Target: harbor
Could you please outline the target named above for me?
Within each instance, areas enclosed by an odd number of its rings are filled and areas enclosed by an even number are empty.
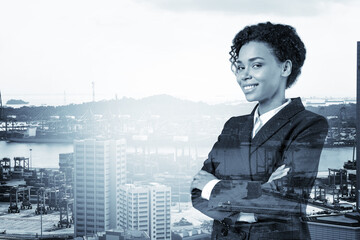
[[[13,156],[20,152],[28,153],[27,157],[16,157],[0,158],[0,164],[2,168],[2,177],[0,189],[0,217],[1,221],[0,231],[8,235],[22,233],[33,237],[46,236],[59,237],[72,236],[73,232],[72,211],[72,185],[71,181],[72,161],[71,153],[73,149],[72,144],[40,144],[10,143],[2,140],[0,144],[3,156]],[[183,165],[184,163],[194,161],[194,165],[201,165],[207,153],[208,148],[191,148],[185,144],[183,151],[180,145],[174,144],[170,147],[158,147],[156,152],[154,148],[146,146],[145,148],[133,146],[127,146],[129,175],[134,176],[131,178],[140,180],[145,177],[158,182],[163,182],[172,186],[172,200],[177,205],[172,207],[172,222],[178,222],[183,217],[195,223],[193,227],[201,228],[205,222],[211,222],[207,217],[196,220],[197,210],[189,208],[190,198],[188,191],[193,173],[199,167],[195,167],[179,172],[173,169],[174,173],[181,174],[172,178],[162,173],[162,169],[153,170],[130,167],[137,162],[141,165],[142,159],[160,159],[164,158],[164,162],[172,161],[177,158],[177,162],[171,164],[172,168],[177,164]],[[309,197],[307,213],[308,217],[333,215],[350,212],[355,208],[354,173],[354,168],[356,161],[353,147],[345,147],[341,148],[325,148],[321,156],[318,177]],[[182,179],[188,179],[187,183],[177,191],[178,183]],[[65,200],[67,205],[64,209],[59,204]],[[41,216],[43,220],[42,232],[39,227],[41,222]],[[41,152],[41,157],[36,155],[37,150]],[[66,220],[60,219],[62,215],[67,216]],[[39,168],[45,165],[50,168]],[[54,157],[46,155],[51,153]],[[176,169],[184,169],[182,166]],[[27,224],[22,224],[25,220]]]
[[[1,212],[0,236],[13,236],[16,240],[16,234],[23,234],[23,237],[58,239],[72,238],[76,235],[74,213],[74,184],[73,180],[75,143],[82,139],[95,139],[102,143],[112,139],[120,139],[124,142],[121,152],[126,158],[126,173],[123,178],[126,184],[152,182],[166,186],[171,189],[170,199],[171,203],[171,225],[174,233],[184,237],[197,233],[209,234],[212,220],[201,214],[191,206],[190,186],[192,178],[201,167],[229,116],[218,114],[193,113],[189,114],[173,112],[169,109],[150,112],[145,114],[121,112],[118,108],[112,108],[112,113],[99,111],[104,105],[94,102],[89,104],[87,110],[72,111],[76,106],[64,106],[56,111],[32,109],[36,114],[27,116],[17,113],[16,118],[10,111],[0,125],[1,136],[0,147],[1,181],[0,190]],[[355,181],[356,157],[354,145],[356,134],[350,111],[354,106],[349,104],[344,107],[339,106],[326,112],[330,127],[320,159],[317,177],[313,189],[284,190],[278,193],[279,197],[308,203],[304,220],[310,223],[314,219],[329,217],[344,216],[355,209],[356,200]],[[24,220],[29,220],[21,232],[19,228]],[[88,171],[93,165],[84,164],[84,171]],[[83,159],[84,163],[92,162],[91,158]],[[250,107],[245,105],[242,111],[247,112]],[[224,202],[224,211],[229,206]],[[263,199],[268,194],[264,190]],[[121,100],[111,104],[120,104]],[[94,171],[98,171],[99,167],[94,167]],[[228,115],[234,115],[229,110]]]

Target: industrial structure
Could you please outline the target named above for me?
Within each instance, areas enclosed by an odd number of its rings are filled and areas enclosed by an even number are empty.
[[[349,161],[343,165],[348,170],[343,169],[337,170],[329,169],[328,183],[333,187],[333,196],[334,206],[339,206],[340,199],[348,197],[356,202],[355,211],[343,214],[326,214],[322,216],[307,217],[304,220],[307,224],[309,228],[311,239],[318,240],[326,239],[333,240],[360,239],[360,164],[357,164],[357,160],[360,155],[360,135],[356,134],[356,160],[355,157],[355,150],[354,152],[352,161]],[[357,87],[356,124],[357,129],[360,129],[360,71],[360,42],[357,42]],[[347,174],[347,170],[354,171],[356,170],[356,174]],[[352,186],[349,191],[348,185]]]
[[[29,164],[29,158],[21,157],[13,157],[13,167],[10,158],[4,158],[0,159],[0,178],[1,182],[0,191],[0,201],[4,202],[9,202],[8,213],[19,213],[23,210],[33,209],[35,215],[41,215],[46,214],[49,212],[60,211],[60,218],[58,222],[58,228],[70,227],[73,222],[72,209],[73,211],[73,198],[72,179],[67,179],[66,174],[72,176],[72,170],[71,166],[64,166],[59,171],[55,170],[41,169],[30,169]]]

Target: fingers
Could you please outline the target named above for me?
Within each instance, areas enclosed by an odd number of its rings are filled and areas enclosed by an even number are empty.
[[[287,175],[289,170],[290,170],[290,168],[287,168],[283,169],[280,173],[275,176],[273,180],[279,179]]]
[[[287,175],[290,169],[291,168],[285,168],[285,165],[280,166],[277,170],[276,168],[276,171],[272,173],[268,181],[268,182],[272,182],[273,181],[281,178]]]
[[[194,180],[196,179],[201,180],[205,180],[209,181],[215,179],[217,179],[214,175],[203,170],[201,170],[194,176]]]
[[[285,167],[285,164],[282,165],[273,172],[275,173],[282,171]]]
[[[191,184],[191,189],[198,188],[199,190],[201,185],[202,187],[203,183],[198,179],[194,179]]]
[[[281,170],[284,169],[285,165],[285,164],[281,165],[277,170]]]
[[[212,180],[218,179],[212,174],[207,172],[208,171],[200,170],[194,177],[191,185],[191,189],[196,188],[200,190],[202,190],[205,185]]]
[[[207,176],[214,176],[212,174],[204,170],[200,170],[198,173],[198,175]]]

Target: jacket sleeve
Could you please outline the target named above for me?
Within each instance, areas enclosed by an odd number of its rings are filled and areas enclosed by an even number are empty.
[[[193,207],[195,208],[204,214],[216,220],[222,221],[226,218],[230,218],[235,216],[237,212],[227,211],[220,211],[213,207],[209,207],[209,201],[201,197],[202,191],[198,189],[191,186],[191,196]],[[225,124],[221,134],[218,138],[218,140],[214,145],[212,149],[208,155],[208,158],[204,162],[203,167],[200,169],[211,175],[209,178],[205,178],[202,185],[206,185],[209,181],[208,179],[215,176],[215,168],[214,164],[212,160],[214,152],[216,152],[220,141],[221,141],[221,136],[226,135],[229,123],[231,122],[232,118],[230,118]],[[193,181],[199,177],[199,173],[194,176]]]
[[[236,180],[223,180],[216,184],[211,194],[209,201],[201,198],[201,191],[197,189],[192,189],[192,198],[193,206],[203,213],[214,219],[221,221],[225,218],[230,218],[234,224],[236,220],[239,212],[255,213],[259,220],[272,219],[286,219],[294,215],[299,215],[305,211],[306,204],[303,204],[313,185],[318,171],[318,167],[320,156],[323,146],[324,140],[327,134],[328,126],[326,119],[319,116],[308,121],[295,135],[292,139],[288,139],[286,146],[281,154],[281,158],[277,163],[277,167],[283,165],[290,170],[286,176],[270,183],[247,182]],[[211,153],[210,151],[209,158],[205,161],[202,169],[214,175],[214,167],[211,161]],[[216,149],[216,143],[212,150]]]

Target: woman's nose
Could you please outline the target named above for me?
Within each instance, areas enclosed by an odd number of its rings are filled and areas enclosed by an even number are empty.
[[[246,81],[252,78],[249,70],[247,69],[249,68],[246,68],[242,71],[241,72],[238,77],[238,80]]]

